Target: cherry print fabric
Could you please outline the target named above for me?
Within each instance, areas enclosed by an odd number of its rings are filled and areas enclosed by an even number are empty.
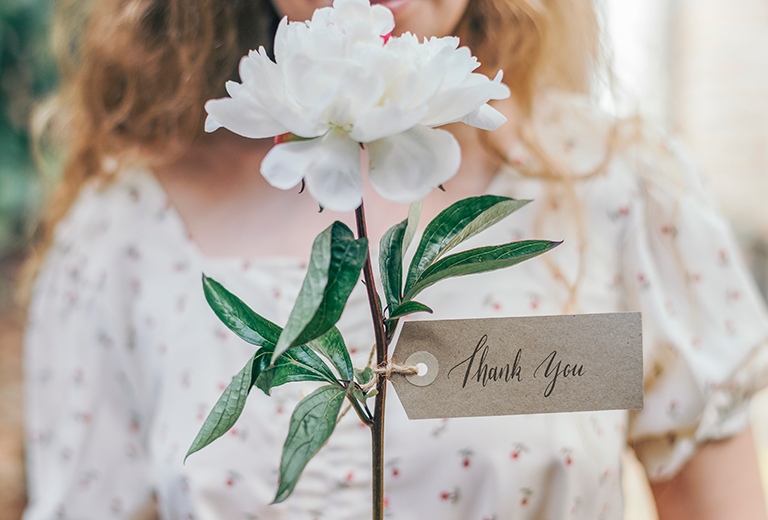
[[[536,107],[536,133],[552,159],[576,176],[569,183],[528,178],[511,169],[500,172],[488,192],[536,200],[503,223],[474,238],[467,247],[526,238],[565,240],[562,246],[542,257],[501,272],[459,278],[425,290],[423,300],[439,319],[642,310],[645,347],[646,408],[640,412],[615,411],[464,419],[408,421],[395,393],[391,391],[386,420],[386,516],[395,520],[621,519],[621,454],[630,440],[653,478],[674,474],[702,441],[734,434],[746,425],[748,397],[765,381],[768,319],[731,236],[690,163],[672,148],[653,150],[647,145],[626,148],[595,175],[587,174],[605,161],[611,121],[583,101],[552,94]],[[255,350],[222,326],[205,302],[200,281],[202,271],[221,282],[266,318],[284,325],[307,267],[294,258],[212,258],[201,255],[151,172],[132,168],[107,187],[88,186],[60,227],[37,282],[26,335],[27,413],[30,501],[25,520],[127,518],[156,494],[162,519],[360,519],[370,516],[370,435],[353,414],[345,415],[328,444],[307,467],[291,498],[273,506],[281,450],[292,409],[315,385],[285,385],[268,397],[254,388],[239,422],[221,439],[182,463],[185,452],[223,389]],[[364,289],[357,287],[339,324],[356,366],[365,366],[373,340]],[[521,145],[511,149],[510,159],[522,167],[534,161]]]

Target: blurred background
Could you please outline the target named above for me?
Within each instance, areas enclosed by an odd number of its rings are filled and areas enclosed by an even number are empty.
[[[55,86],[56,74],[47,39],[51,9],[50,0],[0,0],[0,520],[20,519],[25,501],[22,432],[21,342],[22,312],[13,304],[14,280],[24,257],[33,223],[39,212],[42,200],[40,176],[36,173],[30,153],[29,118],[33,105]]]
[[[604,88],[600,103],[621,116],[639,111],[649,123],[677,136],[694,152],[724,213],[731,221],[763,296],[768,294],[768,132],[768,1],[758,0],[601,0],[606,44],[615,74],[614,89]],[[25,502],[22,431],[21,336],[23,313],[14,303],[12,290],[43,200],[43,182],[30,153],[29,120],[33,106],[56,86],[56,74],[48,44],[52,0],[0,0],[0,520],[18,520]],[[645,478],[628,455],[627,490],[627,520],[651,520],[656,512],[647,500]],[[764,393],[753,402],[753,419],[765,483],[768,483],[768,394]]]
[[[604,0],[604,24],[606,45],[611,53],[617,88],[612,96],[605,92],[601,100],[605,107],[620,114],[638,111],[652,124],[678,137],[693,153],[706,176],[710,188],[717,198],[722,211],[730,220],[763,297],[768,298],[768,113],[768,1],[757,0]],[[627,520],[656,520],[642,468],[629,455],[625,480]],[[768,391],[764,391],[753,400],[752,417],[765,493],[768,498]]]

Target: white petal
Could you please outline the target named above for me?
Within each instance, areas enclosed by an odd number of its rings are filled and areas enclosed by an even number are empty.
[[[210,100],[204,105],[208,115],[205,122],[205,132],[212,132],[219,128],[224,127],[237,134],[250,138],[263,138],[276,136],[288,132],[285,128],[266,113],[257,103],[245,97],[235,98],[225,98]]]
[[[362,178],[360,168],[360,151],[359,144],[348,137],[346,133],[338,130],[332,130],[321,139],[318,148],[323,147],[314,151],[315,157],[308,169],[306,176],[307,187],[310,193],[318,202],[323,207],[333,211],[353,211],[362,203],[363,189]]]
[[[324,134],[328,128],[328,123],[323,121],[319,118],[313,118],[313,111],[301,111],[279,99],[265,99],[261,102],[271,117],[285,127],[289,132],[302,137],[310,138],[317,137]]]
[[[280,68],[270,60],[263,46],[256,50],[252,50],[246,55],[241,58],[238,68],[239,75],[244,88],[248,90],[256,99],[261,90],[258,86],[268,82],[272,84],[283,77],[279,73]],[[280,91],[283,88],[282,84],[276,85]]]
[[[213,117],[208,116],[205,120],[204,127],[205,132],[210,133],[222,127],[219,123],[212,118]]]
[[[304,178],[307,166],[306,162],[310,156],[311,149],[320,139],[312,139],[314,140],[282,143],[275,145],[266,155],[262,161],[260,171],[263,177],[274,187],[285,190],[293,188]]]
[[[398,76],[390,85],[384,97],[406,110],[414,110],[429,106],[428,102],[439,92],[443,79],[440,73],[430,74],[425,74],[423,69],[417,70],[415,67],[410,70],[406,71]]]
[[[462,118],[461,121],[471,126],[485,130],[495,130],[507,121],[506,117],[489,105],[485,104]]]
[[[339,78],[352,64],[338,59],[313,59],[303,54],[287,56],[281,65],[286,89],[299,106],[306,108],[314,107],[318,97],[329,87],[339,83]]]
[[[411,112],[405,112],[397,106],[391,105],[384,107],[374,107],[361,116],[355,123],[349,135],[353,140],[364,143],[370,142],[400,133],[411,128],[416,125],[426,112],[427,107],[423,106]]]
[[[334,0],[333,5],[337,22],[341,25],[348,20],[352,20],[362,18],[368,18],[371,7],[370,2],[366,0]]]
[[[360,118],[360,114],[364,114],[373,109],[379,101],[384,90],[384,86],[381,76],[367,74],[364,68],[358,66],[349,68],[344,73],[338,76],[339,94],[327,112],[327,120],[334,125],[346,128]]]
[[[287,36],[286,32],[288,25],[288,16],[283,16],[278,25],[275,35],[273,50],[276,62],[280,63],[283,58],[290,52],[287,43]]]
[[[373,20],[373,29],[376,34],[382,36],[391,33],[395,26],[394,16],[391,10],[379,4],[374,4],[371,9],[371,13]]]
[[[424,43],[420,54],[427,60],[423,69],[425,74],[440,75],[443,89],[454,88],[462,84],[465,80],[480,64],[467,47],[458,47],[459,39],[454,37],[438,38],[434,37]]]
[[[261,173],[271,185],[281,189],[289,189],[295,186],[305,177],[309,193],[325,208],[336,211],[351,211],[357,208],[362,200],[363,189],[360,168],[359,145],[347,137],[346,133],[339,131],[330,131],[321,138],[304,141],[283,143],[273,147],[261,163]]]
[[[452,178],[458,170],[461,159],[460,147],[454,136],[447,131],[417,126],[408,131],[367,144],[370,158],[370,181],[375,190],[385,198],[396,202],[407,203],[422,199],[434,188]]]
[[[319,27],[323,27],[335,23],[335,19],[336,17],[334,8],[327,6],[315,10],[311,18],[311,25],[313,29]]]
[[[398,79],[401,75],[406,73],[413,68],[411,64],[400,55],[389,50],[387,46],[366,44],[366,45],[356,45],[347,59],[353,60],[365,70],[365,74],[378,76],[384,85],[389,85]],[[386,99],[388,95],[382,93],[382,99]],[[402,106],[402,103],[397,102]]]
[[[252,52],[240,61],[240,74],[243,81],[243,88],[273,120],[277,122],[290,132],[300,136],[309,138],[321,136],[327,131],[328,123],[312,116],[313,114],[296,103],[286,85],[282,68],[270,61],[263,48],[256,52]]]
[[[461,120],[464,116],[474,111],[492,99],[504,99],[510,96],[509,88],[499,81],[491,81],[485,76],[478,74],[471,74],[461,86],[437,94],[429,103],[429,110],[420,123],[429,126],[437,126]]]

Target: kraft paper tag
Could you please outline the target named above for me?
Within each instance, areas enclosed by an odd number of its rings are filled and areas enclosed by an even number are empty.
[[[420,375],[392,374],[391,381],[410,419],[484,416],[620,409],[639,409],[643,407],[643,368],[641,318],[640,313],[597,314],[405,322],[392,359],[395,364],[420,366]]]

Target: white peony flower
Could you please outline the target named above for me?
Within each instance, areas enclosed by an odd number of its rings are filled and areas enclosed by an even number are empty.
[[[317,9],[309,22],[281,21],[275,36],[275,63],[269,59],[263,47],[242,58],[239,69],[242,83],[228,82],[226,86],[229,97],[207,101],[205,130],[211,132],[221,127],[251,139],[293,134],[303,139],[277,143],[262,161],[261,173],[272,186],[290,190],[304,179],[309,191],[322,207],[338,211],[352,211],[361,204],[363,189],[360,160],[361,143],[369,150],[369,180],[376,191],[389,200],[406,203],[418,200],[456,174],[461,159],[458,141],[448,132],[432,128],[459,120],[481,129],[495,129],[507,120],[486,102],[509,97],[509,88],[503,84],[501,70],[493,80],[474,71],[480,64],[455,37],[425,39],[422,43],[412,33],[390,38],[395,23],[391,11],[380,5],[370,5],[368,0],[335,0],[333,7]]]

